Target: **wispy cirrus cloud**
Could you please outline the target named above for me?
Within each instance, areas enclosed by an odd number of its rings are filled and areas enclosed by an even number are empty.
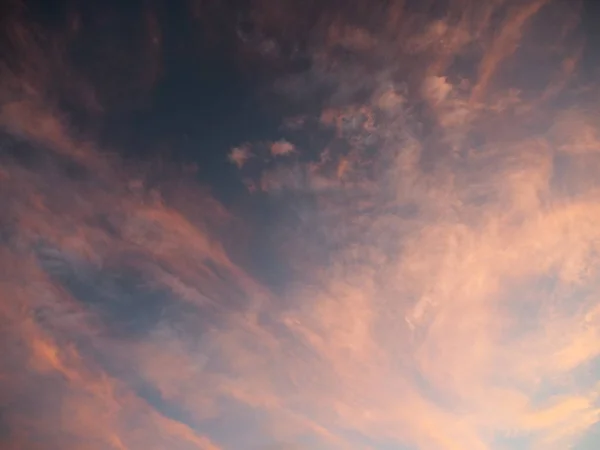
[[[327,135],[318,148],[296,145],[292,136],[265,147],[274,157],[294,152],[294,158],[275,158],[246,165],[252,142],[228,156],[253,188],[244,201],[278,210],[281,220],[271,223],[259,250],[275,252],[286,264],[286,284],[278,290],[250,274],[265,261],[240,257],[236,226],[252,233],[254,211],[222,204],[191,175],[161,167],[160,175],[103,151],[95,141],[79,138],[43,88],[2,104],[1,243],[2,405],[0,442],[8,448],[150,448],[203,449],[256,448],[381,449],[393,446],[421,449],[575,448],[597,423],[599,410],[600,307],[597,300],[600,202],[596,177],[599,147],[593,85],[584,96],[569,87],[568,48],[556,47],[557,74],[535,93],[506,79],[505,63],[527,72],[527,41],[562,5],[536,1],[487,4],[460,2],[435,19],[395,4],[365,27],[325,19],[314,28],[305,50],[307,69],[274,83],[273,90],[293,100],[317,95],[320,105],[290,129],[312,143],[312,135]],[[279,15],[257,8],[254,18],[276,37]],[[297,22],[282,9],[290,31]],[[471,58],[468,69],[454,61]]]

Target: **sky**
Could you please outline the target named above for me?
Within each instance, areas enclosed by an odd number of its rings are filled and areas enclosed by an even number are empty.
[[[600,165],[600,65],[597,3],[571,0],[324,0],[145,0],[122,2],[11,0],[2,5],[0,25],[0,448],[8,450],[593,450],[600,447]]]

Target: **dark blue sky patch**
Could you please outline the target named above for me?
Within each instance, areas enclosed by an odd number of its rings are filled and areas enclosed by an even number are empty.
[[[109,330],[124,337],[138,337],[146,334],[162,322],[176,319],[181,313],[181,304],[165,289],[159,289],[150,285],[145,275],[131,267],[97,268],[83,261],[70,262],[62,258],[60,252],[39,250],[38,255],[41,265],[52,279],[65,289],[90,312],[99,316]]]

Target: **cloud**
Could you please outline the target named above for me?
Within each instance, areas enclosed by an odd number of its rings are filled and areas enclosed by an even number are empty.
[[[423,94],[426,99],[434,104],[438,104],[444,101],[452,90],[452,86],[448,83],[445,77],[429,77],[424,80],[423,86]]]
[[[284,140],[280,140],[271,144],[270,151],[273,156],[283,156],[288,155],[296,151],[294,145],[289,142]]]
[[[229,161],[235,164],[238,168],[242,168],[248,160],[252,157],[252,154],[249,147],[245,146],[240,146],[242,147],[237,147],[233,148],[228,156]]]
[[[600,162],[594,85],[583,98],[566,83],[549,99],[545,85],[535,95],[503,73],[505,63],[520,68],[519,41],[545,24],[540,15],[553,5],[536,2],[500,5],[460,4],[433,20],[394,4],[362,27],[323,18],[307,40],[307,73],[275,83],[290,98],[320,92],[316,110],[302,115],[303,153],[296,158],[271,158],[248,167],[248,179],[259,188],[228,205],[220,203],[195,176],[164,163],[158,167],[108,154],[99,143],[79,137],[42,86],[32,94],[2,102],[0,225],[0,330],[2,337],[0,364],[0,443],[7,448],[150,448],[201,449],[258,448],[374,449],[404,446],[417,449],[501,450],[515,441],[527,448],[568,448],[587,436],[599,417],[600,306],[598,302],[600,193],[596,176]],[[253,277],[272,252],[280,259],[286,279],[278,289]],[[232,149],[228,159],[241,169],[252,155],[253,142]],[[233,233],[237,226],[255,240],[256,252],[248,256]],[[296,151],[287,140],[265,140],[273,157]],[[263,221],[264,229],[255,231],[256,215],[274,210],[277,220]],[[256,15],[269,24],[279,16],[257,8]],[[281,8],[291,30],[302,21]],[[471,72],[452,61],[473,58]],[[264,27],[276,36],[278,27]]]

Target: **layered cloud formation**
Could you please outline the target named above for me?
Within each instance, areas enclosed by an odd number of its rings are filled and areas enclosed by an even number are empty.
[[[570,2],[534,1],[390,3],[380,9],[361,1],[343,7],[281,2],[277,8],[254,3],[244,26],[236,25],[235,55],[243,66],[268,67],[265,100],[282,101],[294,108],[267,142],[241,141],[227,156],[247,189],[239,203],[226,204],[191,170],[167,161],[157,165],[108,151],[74,126],[59,100],[66,96],[56,84],[70,74],[67,91],[77,106],[99,116],[114,101],[94,79],[74,70],[62,50],[78,32],[77,15],[57,38],[54,55],[20,15],[8,25],[16,59],[2,66],[0,239],[0,445],[7,449],[344,449],[471,450],[597,448],[600,405],[600,181],[598,86],[588,82],[579,64],[586,43],[579,23],[580,11]],[[151,89],[158,74],[159,25],[152,14],[145,15],[146,65],[153,68],[133,98]],[[228,17],[217,1],[190,4],[198,22],[209,14]],[[266,210],[275,211],[267,225],[257,218]]]

